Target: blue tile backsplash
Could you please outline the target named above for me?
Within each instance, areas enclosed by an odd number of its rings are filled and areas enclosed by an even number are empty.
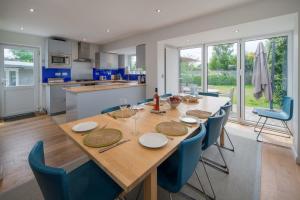
[[[99,77],[102,76],[106,76],[106,79],[110,81],[111,77],[110,75],[118,75],[118,74],[125,80],[138,80],[138,76],[140,75],[134,74],[125,74],[125,68],[111,69],[99,69],[93,68],[92,72],[94,81],[95,80],[99,80]],[[71,75],[71,69],[67,68],[46,68],[44,65],[42,68],[42,81],[43,83],[47,83],[48,82],[48,78],[63,78],[64,80],[64,82],[70,81],[72,80]]]
[[[48,78],[63,78],[65,82],[70,81],[71,81],[71,69],[63,68],[46,68],[44,65],[42,68],[42,81],[43,83],[47,83],[48,82]]]

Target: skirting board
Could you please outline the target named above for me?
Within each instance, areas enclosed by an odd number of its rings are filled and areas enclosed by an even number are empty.
[[[298,155],[296,150],[293,144],[292,147],[291,147],[294,158],[296,162],[296,163],[300,165],[300,159],[299,155]]]

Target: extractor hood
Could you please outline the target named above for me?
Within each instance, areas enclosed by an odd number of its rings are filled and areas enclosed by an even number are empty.
[[[78,58],[73,61],[78,62],[91,62],[90,55],[90,44],[85,42],[78,42]]]

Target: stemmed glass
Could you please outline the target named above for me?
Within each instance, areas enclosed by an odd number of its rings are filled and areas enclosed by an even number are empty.
[[[120,98],[120,109],[122,113],[122,117],[124,118],[124,111],[127,107],[127,99],[125,98]]]
[[[135,109],[133,108],[137,106],[133,106],[133,107],[130,108],[135,111],[135,113],[132,117],[134,120],[134,135],[138,135],[137,126],[137,121],[139,118],[139,109]]]

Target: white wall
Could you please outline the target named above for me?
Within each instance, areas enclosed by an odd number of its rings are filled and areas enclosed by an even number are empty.
[[[124,48],[130,46],[135,46],[142,43],[146,44],[146,60],[147,82],[147,96],[150,97],[153,93],[155,87],[159,87],[159,91],[161,91],[161,75],[163,63],[161,59],[161,55],[163,51],[163,45],[159,44],[160,41],[191,34],[194,34],[223,27],[232,26],[258,20],[294,13],[300,13],[300,0],[266,0],[252,3],[220,12],[187,21],[166,27],[143,34],[138,35],[106,44],[99,47],[103,50],[107,51]],[[298,97],[299,89],[295,88],[293,92],[295,103],[295,116],[293,122],[294,127],[293,128],[296,135],[299,133],[298,121],[299,105]],[[299,45],[299,39],[298,41],[299,34],[298,30],[295,30],[294,35],[294,60],[293,67],[298,69],[298,62],[299,53],[298,49]],[[297,155],[300,155],[300,149],[298,144],[300,144],[300,137],[295,136],[295,151]],[[297,86],[299,85],[298,79],[299,75],[299,70],[296,71],[294,79],[295,80],[294,85]],[[299,19],[297,24],[299,27]]]

